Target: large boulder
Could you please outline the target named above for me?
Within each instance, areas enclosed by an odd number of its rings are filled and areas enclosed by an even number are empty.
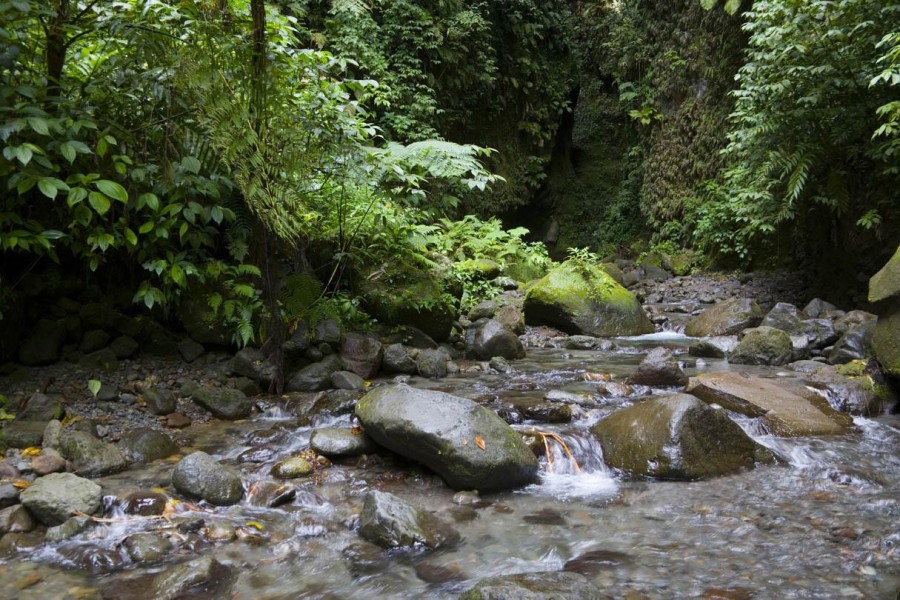
[[[416,357],[416,368],[419,375],[426,378],[439,378],[446,377],[449,372],[448,363],[450,359],[448,353],[442,348],[437,349],[428,349],[419,351]]]
[[[700,337],[734,335],[747,328],[756,326],[761,322],[764,316],[762,308],[754,301],[748,298],[734,298],[719,303],[707,309],[687,323],[685,330],[685,334],[692,337]]]
[[[420,545],[430,549],[451,546],[459,542],[460,537],[457,531],[427,511],[411,506],[392,494],[373,490],[366,495],[359,523],[359,532],[362,537],[384,548],[406,547]]]
[[[503,326],[499,321],[492,319],[483,319],[475,323],[466,330],[466,351],[468,355],[474,358],[485,360],[498,356],[508,359],[517,359],[525,357],[525,350],[523,344],[513,332]]]
[[[376,339],[358,334],[346,334],[341,341],[340,356],[344,369],[354,373],[365,379],[369,379],[375,376],[381,368],[384,352],[383,345]]]
[[[494,413],[470,400],[435,391],[418,389],[403,385],[377,387],[357,402],[356,414],[368,435],[379,445],[424,464],[441,475],[450,486],[456,489],[500,490],[516,488],[534,481],[538,467],[537,460],[520,435]]]
[[[687,392],[710,404],[716,404],[732,411],[761,419],[769,431],[776,435],[792,436],[844,434],[850,431],[853,419],[832,409],[825,400],[813,392],[804,392],[802,386],[789,388],[771,380],[740,373],[723,372],[705,374],[691,378],[687,387]]]
[[[526,322],[535,325],[545,325],[558,328],[570,334],[582,334],[603,337],[637,335],[654,332],[654,328],[637,299],[599,267],[581,265],[573,261],[566,261],[542,278],[532,283],[526,295],[524,309]]]
[[[60,525],[76,513],[93,514],[100,508],[102,496],[102,488],[94,482],[69,473],[55,473],[38,478],[20,494],[20,502],[42,523],[49,526]]]
[[[371,273],[361,273],[357,281],[357,287],[364,299],[365,309],[383,324],[392,326],[407,325],[417,328],[438,342],[446,341],[449,337],[456,314],[456,301],[444,288],[439,279],[430,273],[407,264],[398,263],[391,265],[383,265]]]
[[[460,600],[596,600],[606,597],[589,579],[577,573],[560,571],[495,576],[478,581],[474,587],[461,596]]]
[[[791,335],[803,332],[802,315],[798,308],[792,304],[779,302],[768,312],[759,325],[779,329]]]
[[[878,315],[878,319],[871,341],[871,345],[875,355],[885,372],[894,377],[900,377],[900,246],[894,255],[883,268],[870,279],[868,300],[875,305]]]
[[[874,335],[877,327],[876,319],[872,318],[849,327],[840,337],[827,357],[830,364],[844,364],[856,360],[864,360],[873,354]]]
[[[635,405],[618,411],[598,422],[591,430],[601,443],[604,459],[610,465],[633,474],[670,479],[694,479],[731,473],[743,468],[753,468],[756,444],[739,426],[728,418],[724,411],[714,409],[690,395],[677,394],[651,398]]]
[[[682,387],[687,383],[688,379],[669,349],[658,347],[651,350],[639,365],[637,371],[628,377],[627,383],[633,385],[664,386],[677,386]]]
[[[791,361],[794,355],[794,345],[789,334],[779,329],[761,326],[746,331],[736,347],[728,357],[729,362],[737,364],[760,365],[784,365]]]
[[[227,388],[200,387],[193,392],[192,397],[193,401],[210,411],[216,418],[227,420],[235,420],[245,418],[250,415],[254,403],[240,390]]]
[[[237,503],[243,497],[243,488],[240,476],[231,469],[221,464],[204,452],[197,451],[182,459],[175,467],[172,477],[172,482],[176,490],[183,494],[204,500],[214,505],[229,505]]]
[[[35,326],[31,333],[20,346],[19,353],[19,359],[22,364],[29,366],[35,366],[49,364],[59,360],[61,348],[67,337],[67,331],[63,322],[46,319],[41,319]]]
[[[104,442],[85,431],[64,429],[61,434],[59,442],[61,454],[73,463],[77,474],[92,477],[123,471],[127,466],[127,459],[120,449],[112,444]]]
[[[397,373],[414,374],[417,372],[416,361],[408,347],[400,343],[393,343],[384,347],[383,364],[384,371],[389,374]]]
[[[709,358],[724,358],[732,352],[738,346],[738,341],[736,336],[713,336],[702,338],[690,345],[689,352],[690,356]]]
[[[138,428],[126,432],[122,437],[118,446],[125,451],[134,461],[144,463],[166,458],[178,452],[178,447],[167,435],[149,428]]]
[[[40,421],[44,422],[56,419],[57,420],[62,419],[65,414],[65,407],[58,397],[50,396],[40,393],[35,393],[28,400],[23,410],[17,412],[17,420],[30,421]]]
[[[337,354],[331,354],[326,356],[320,361],[307,366],[290,375],[286,383],[286,391],[308,392],[325,390],[330,388],[332,374],[343,369],[342,361]]]

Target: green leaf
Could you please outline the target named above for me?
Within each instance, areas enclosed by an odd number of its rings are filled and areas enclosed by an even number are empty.
[[[725,10],[728,14],[732,15],[736,13],[740,7],[741,0],[727,0],[725,4]]]
[[[124,187],[117,183],[109,180],[99,180],[95,182],[96,187],[104,194],[109,197],[119,201],[126,204],[128,200],[128,194]]]
[[[41,178],[38,182],[38,187],[42,194],[51,199],[51,200],[55,199],[58,193],[58,190],[54,182],[53,178]]]
[[[61,153],[65,159],[69,161],[70,164],[74,162],[77,154],[75,148],[68,142],[63,142],[59,148]]]
[[[87,381],[88,388],[93,396],[96,397],[100,390],[102,386],[101,381],[92,379]]]
[[[70,189],[67,199],[67,203],[70,208],[84,200],[88,195],[88,193],[86,189],[82,187],[78,187]]]
[[[41,135],[49,135],[49,131],[47,123],[45,119],[34,117],[28,118],[28,122],[32,129],[37,133]]]
[[[29,163],[33,156],[33,151],[29,148],[24,145],[16,148],[15,153],[16,158],[25,166]]]
[[[180,286],[184,286],[186,282],[185,274],[183,269],[177,264],[173,264],[169,270],[169,274],[174,283]]]
[[[718,2],[718,0],[700,0],[701,6],[706,10],[711,10]]]
[[[111,204],[110,200],[104,194],[97,192],[90,192],[88,199],[90,205],[101,216],[105,214],[109,211]]]
[[[196,158],[192,156],[187,156],[182,159],[181,164],[186,170],[195,174],[199,173],[201,165],[200,161]]]
[[[151,193],[145,193],[140,196],[138,200],[139,206],[143,206],[144,205],[148,206],[151,210],[156,211],[159,209],[159,199],[155,194]]]
[[[154,229],[154,224],[151,220],[147,222],[143,223],[140,227],[138,231],[141,234],[146,234]]]
[[[137,235],[129,228],[125,228],[124,233],[126,239],[132,246],[136,246],[138,242]]]

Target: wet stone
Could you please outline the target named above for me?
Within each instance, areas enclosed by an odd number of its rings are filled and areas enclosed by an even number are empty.
[[[271,481],[257,481],[252,484],[247,494],[247,502],[253,506],[273,508],[291,502],[296,496],[296,489],[289,485],[283,483]]]
[[[21,505],[15,505],[0,510],[0,535],[11,533],[24,533],[34,530],[35,523],[27,509]]]
[[[365,432],[344,428],[322,428],[314,431],[310,438],[310,448],[319,454],[336,457],[347,456],[356,456],[376,452],[378,447]]]
[[[117,572],[127,567],[127,562],[119,551],[95,546],[85,545],[64,546],[58,549],[59,554],[75,568],[85,572],[97,574]]]
[[[563,568],[564,571],[575,572],[588,577],[591,577],[604,570],[607,570],[625,564],[630,564],[633,560],[630,555],[620,552],[602,549],[594,549],[586,552],[566,562]]]
[[[170,391],[161,389],[157,387],[151,387],[143,391],[143,397],[147,408],[153,415],[167,415],[174,412],[176,408],[176,402],[174,397]]]
[[[459,565],[455,563],[447,566],[422,563],[415,566],[415,570],[417,577],[421,580],[427,583],[438,584],[461,580],[466,577]]]
[[[74,516],[57,526],[48,528],[46,535],[47,542],[56,543],[76,536],[87,530],[92,525],[92,521],[89,517],[81,516]]]
[[[460,537],[457,531],[428,512],[409,505],[396,496],[384,492],[370,491],[366,496],[360,519],[359,533],[362,537],[380,546],[387,548],[406,547],[420,545],[430,549],[454,545],[459,542]]]
[[[310,462],[302,457],[296,456],[284,460],[275,465],[272,469],[271,474],[275,477],[282,479],[293,479],[307,476],[313,473],[314,469]]]
[[[160,573],[154,580],[152,586],[152,597],[156,600],[171,600],[184,597],[191,597],[193,592],[202,592],[210,598],[226,598],[236,576],[232,567],[226,566],[211,557],[207,556],[198,559],[192,560]]]
[[[134,491],[127,494],[119,500],[125,514],[144,516],[154,516],[163,514],[168,500],[166,495],[158,492],[146,491]]]
[[[536,573],[509,575],[488,578],[480,581],[470,590],[461,596],[461,600],[545,600],[551,598],[555,600],[598,600],[603,597],[600,592],[590,581],[580,574],[569,572],[544,572]]]
[[[243,495],[243,488],[240,476],[231,469],[219,463],[207,454],[203,452],[195,452],[181,460],[173,471],[172,482],[178,491],[189,496],[202,499],[216,505],[228,505],[237,503]]]
[[[523,522],[535,525],[562,526],[568,524],[562,514],[557,510],[545,507],[538,512],[523,516]]]
[[[42,454],[32,458],[31,465],[32,470],[38,475],[44,475],[64,471],[66,466],[66,460],[57,454]]]
[[[130,558],[137,563],[142,564],[156,562],[166,558],[172,549],[172,543],[165,537],[151,533],[140,533],[131,535],[124,540],[123,545]]]

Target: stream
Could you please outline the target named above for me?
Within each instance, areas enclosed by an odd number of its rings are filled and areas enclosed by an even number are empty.
[[[687,356],[688,337],[665,332],[648,336],[614,340],[615,348],[606,351],[530,348],[526,359],[511,362],[514,374],[461,373],[441,380],[409,379],[410,385],[453,393],[501,411],[505,405],[541,401],[550,390],[570,392],[582,399],[570,424],[521,423],[514,427],[558,433],[578,464],[577,468],[557,443],[550,446],[552,465],[543,457],[540,482],[518,491],[486,495],[475,505],[453,504],[454,493],[436,476],[395,456],[371,455],[321,467],[313,478],[293,481],[297,496],[277,508],[254,506],[254,483],[272,480],[268,470],[281,459],[305,449],[315,426],[352,426],[349,415],[322,418],[302,424],[276,401],[247,422],[214,422],[189,429],[190,450],[203,450],[240,470],[248,493],[239,505],[228,507],[176,503],[171,519],[127,517],[113,504],[114,496],[130,489],[164,488],[169,497],[177,497],[169,483],[173,461],[161,461],[96,480],[108,496],[106,521],[65,542],[24,544],[0,561],[0,598],[143,598],[150,578],[199,555],[210,555],[232,569],[229,589],[189,596],[265,600],[297,598],[454,598],[487,576],[569,569],[591,578],[603,598],[896,598],[900,576],[900,415],[855,419],[858,434],[828,438],[777,438],[765,434],[754,419],[732,415],[742,428],[777,455],[781,464],[699,482],[632,480],[604,466],[600,447],[587,430],[601,418],[647,394],[674,390],[639,388],[633,397],[615,398],[599,394],[589,372],[621,378],[634,370],[646,351],[660,344],[672,348],[688,373],[730,369],[726,361]],[[355,530],[365,491],[372,488],[387,491],[452,523],[464,539],[456,548],[437,551],[383,551],[361,539]],[[165,561],[148,564],[118,564],[124,538],[140,531],[164,531],[177,541]],[[199,518],[225,542],[176,530],[176,523]],[[784,368],[752,367],[741,370],[776,379],[794,376]],[[247,461],[258,450],[263,462]]]

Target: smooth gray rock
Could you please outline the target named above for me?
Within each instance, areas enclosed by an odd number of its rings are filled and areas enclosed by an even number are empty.
[[[127,460],[123,453],[114,445],[102,441],[85,431],[63,429],[60,436],[60,453],[73,463],[77,474],[92,477],[114,473],[124,470],[127,466]]]
[[[237,503],[243,497],[243,486],[239,475],[230,468],[221,464],[204,452],[198,451],[187,456],[178,463],[173,471],[172,482],[176,490],[183,494],[218,505],[229,505]]]
[[[45,538],[49,543],[57,543],[76,536],[88,529],[92,522],[92,518],[85,516],[73,516],[61,524],[53,527],[48,528]]]
[[[121,335],[115,339],[110,343],[109,348],[113,353],[117,359],[121,360],[129,358],[137,352],[139,348],[139,344],[132,337],[125,335]]]
[[[640,363],[637,370],[628,377],[627,383],[633,385],[664,386],[683,386],[687,384],[688,378],[681,368],[669,349],[658,347],[652,349]]]
[[[60,525],[76,513],[93,514],[101,507],[102,488],[94,482],[69,473],[55,473],[37,479],[27,488],[20,493],[21,503],[42,523],[49,526]]]
[[[691,344],[689,348],[689,353],[691,356],[707,358],[724,358],[732,352],[738,345],[738,339],[734,336],[714,336],[710,337],[705,337]]]
[[[416,360],[416,366],[419,375],[426,378],[442,378],[447,376],[449,357],[442,349],[432,350],[420,350]]]
[[[174,600],[178,598],[196,597],[198,593],[207,598],[226,598],[230,596],[229,591],[236,577],[234,569],[219,562],[210,556],[201,557],[165,570],[155,577],[151,585],[149,596],[157,600]]]
[[[706,337],[730,335],[734,335],[747,328],[757,326],[764,316],[763,311],[756,302],[748,298],[734,298],[717,304],[707,309],[702,313],[687,323],[685,330],[685,334],[692,337]]]
[[[137,428],[124,433],[118,445],[129,454],[135,462],[145,463],[169,457],[179,451],[178,446],[165,434],[149,428]]]
[[[836,306],[819,298],[814,298],[804,307],[802,312],[809,318],[814,319],[818,319],[826,313],[828,312],[837,310]]]
[[[784,331],[790,335],[795,335],[803,331],[802,316],[801,312],[792,304],[779,302],[767,313],[760,324],[760,326],[772,327]]]
[[[190,338],[186,338],[178,343],[178,350],[184,360],[189,363],[193,362],[205,352],[205,349],[202,344]]]
[[[498,309],[497,304],[489,300],[485,300],[480,302],[471,309],[468,314],[469,320],[473,322],[483,318],[489,319],[493,318]]]
[[[525,358],[525,349],[518,337],[499,322],[493,319],[487,319],[475,323],[466,330],[466,352],[470,357],[486,360],[496,356],[508,359]]]
[[[849,328],[839,339],[827,357],[830,364],[844,364],[854,360],[864,360],[873,354],[872,343],[876,327],[876,319],[870,319]]]
[[[200,387],[192,395],[192,400],[207,409],[217,418],[225,420],[234,420],[246,418],[250,415],[253,407],[252,401],[241,391],[229,388],[220,388]]]
[[[331,457],[356,456],[376,452],[379,448],[370,437],[363,432],[355,433],[351,430],[346,428],[331,427],[316,429],[310,436],[310,448],[319,454]]]
[[[4,535],[8,533],[22,533],[31,531],[35,528],[35,524],[28,510],[23,505],[19,504],[0,510],[0,535]]]
[[[168,390],[161,389],[157,387],[150,387],[143,392],[142,396],[145,402],[147,408],[153,415],[166,415],[176,411],[177,404],[174,395]]]
[[[331,375],[331,386],[336,389],[355,390],[365,390],[365,383],[362,377],[350,371],[337,371]]]
[[[416,361],[413,357],[409,348],[399,343],[384,346],[383,364],[382,362],[384,372],[388,374],[400,373],[409,374],[414,374],[417,372]]]
[[[129,536],[124,540],[123,544],[130,558],[137,563],[144,564],[159,561],[167,557],[173,547],[172,543],[166,538],[160,535],[152,533],[137,533]]]
[[[392,494],[373,490],[366,495],[360,519],[359,532],[362,537],[384,548],[394,548],[420,545],[430,549],[455,545],[461,539],[457,531],[426,511],[413,507]]]
[[[364,379],[369,379],[375,376],[381,369],[384,351],[381,342],[376,339],[358,334],[346,334],[341,341],[340,355],[343,368],[356,374]]]
[[[402,384],[375,388],[358,401],[356,414],[368,435],[379,445],[424,464],[439,474],[455,489],[501,490],[516,488],[534,481],[538,467],[536,458],[522,440],[521,436],[494,413],[470,400],[435,391],[417,389]]]
[[[344,369],[339,355],[333,354],[325,357],[320,361],[307,366],[292,374],[288,379],[286,383],[286,391],[298,391],[302,392],[321,391],[329,388],[331,384],[331,377],[334,372]]]

